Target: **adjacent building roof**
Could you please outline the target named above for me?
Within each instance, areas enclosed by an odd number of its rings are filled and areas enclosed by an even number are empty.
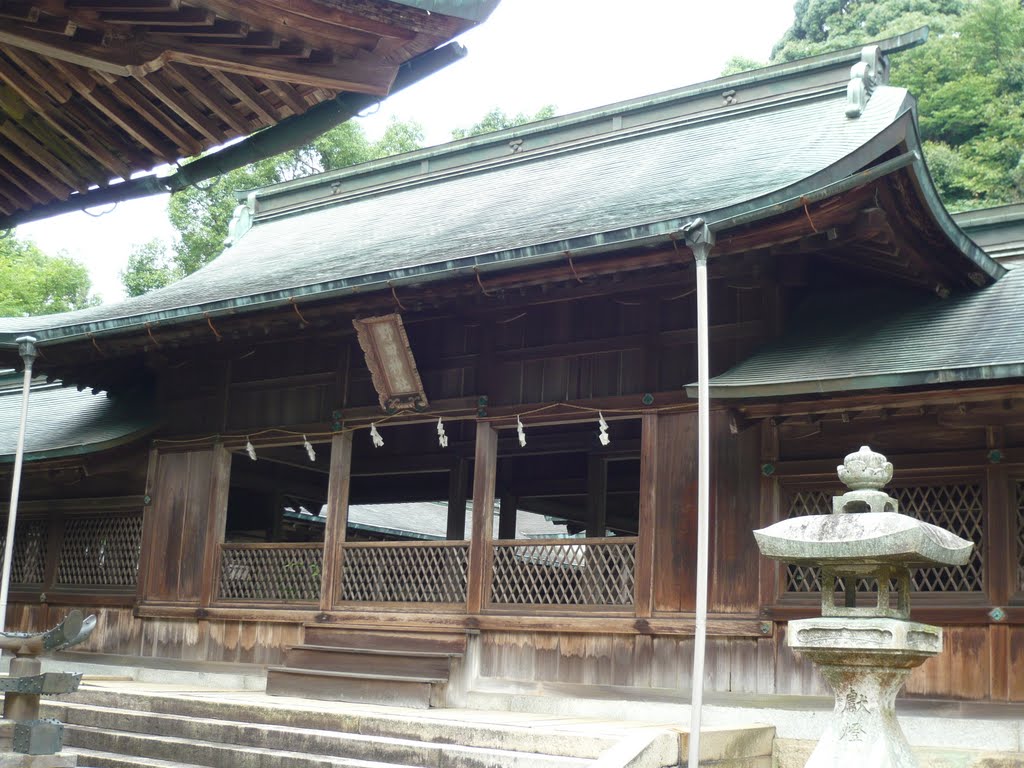
[[[1024,266],[1009,270],[999,282],[975,293],[961,294],[945,299],[878,291],[849,291],[837,296],[816,296],[789,323],[791,330],[777,343],[762,350],[709,382],[712,398],[761,398],[1024,377]],[[696,397],[694,386],[688,392]]]
[[[104,393],[95,394],[55,384],[42,384],[36,382],[30,394],[25,443],[25,460],[63,457],[99,451],[139,438],[155,428],[156,420],[152,411],[143,404],[118,401],[106,397]],[[0,372],[0,463],[12,463],[16,449],[22,403],[21,376],[11,376]]]
[[[776,214],[780,207],[838,183],[859,183],[858,173],[894,148],[911,148],[904,155],[949,239],[949,251],[981,282],[996,280],[1003,270],[958,230],[939,203],[918,155],[912,100],[904,90],[879,84],[858,117],[847,117],[847,87],[850,64],[861,59],[861,49],[852,49],[727,78],[338,172],[279,186],[252,195],[235,228],[233,246],[207,267],[171,286],[125,302],[49,317],[0,320],[0,344],[11,344],[21,333],[32,333],[44,344],[203,318],[398,284],[444,279],[474,271],[502,270],[563,257],[567,250],[580,257],[612,248],[668,240],[699,215],[714,228]],[[883,50],[897,50],[924,39],[920,35],[881,42]]]
[[[52,0],[46,3],[5,3],[0,28],[0,228],[63,211],[174,189],[195,180],[195,172],[160,178],[153,176],[116,183],[163,164],[171,164],[354,94],[365,94],[377,100],[390,92],[401,65],[429,52],[486,18],[498,0],[368,0],[338,4],[321,0],[156,0],[128,3],[118,0]],[[336,123],[352,114],[339,114]]]

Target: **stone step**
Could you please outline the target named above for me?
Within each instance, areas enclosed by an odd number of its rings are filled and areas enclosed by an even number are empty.
[[[465,652],[467,643],[465,632],[437,631],[375,630],[317,624],[305,624],[303,644],[319,646],[330,646],[384,650],[436,652],[461,654]]]
[[[243,744],[213,742],[184,737],[134,733],[89,726],[68,724],[65,730],[65,745],[71,751],[81,749],[170,761],[186,756],[191,764],[216,768],[352,768],[370,763],[409,766],[438,766],[443,763],[447,768],[581,768],[592,762],[587,759],[419,742],[412,742],[377,736],[360,738],[358,750],[349,733],[343,745],[357,754],[326,754]],[[327,732],[306,735],[301,744],[311,746],[320,739],[328,739]],[[289,731],[293,739],[299,738],[295,731]]]
[[[223,697],[183,697],[173,694],[127,693],[86,688],[68,696],[43,701],[43,715],[70,723],[128,730],[148,716],[167,719],[160,723],[153,722],[150,732],[182,735],[192,722],[203,721],[225,725],[225,738],[231,737],[230,727],[240,725],[248,727],[267,726],[286,729],[290,733],[309,731],[327,731],[337,734],[357,734],[367,737],[385,737],[440,744],[457,744],[478,748],[525,752],[542,752],[556,756],[596,758],[618,742],[622,735],[569,733],[549,728],[527,727],[479,720],[471,723],[449,720],[439,716],[360,711],[327,711],[314,707],[283,707],[277,702],[242,702]]]
[[[344,701],[424,709],[430,708],[442,691],[448,677],[420,677],[408,675],[380,675],[364,673],[336,672],[308,669],[281,667],[267,667],[267,695],[317,699],[329,701]]]
[[[392,675],[448,679],[451,659],[461,657],[461,654],[445,652],[352,648],[337,646],[304,645],[292,646],[286,653],[283,667],[338,672],[367,672],[380,675]]]
[[[207,768],[196,764],[178,761],[118,754],[80,748],[76,748],[65,752],[78,756],[78,768]],[[345,762],[346,768],[393,768],[384,763],[355,760]]]

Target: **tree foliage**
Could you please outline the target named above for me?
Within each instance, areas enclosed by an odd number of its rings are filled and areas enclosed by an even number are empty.
[[[0,315],[5,317],[26,315],[49,314],[79,309],[96,304],[97,300],[89,296],[91,284],[86,266],[65,255],[48,256],[33,243],[10,235],[0,240]]]
[[[763,62],[740,55],[734,55],[727,60],[719,76],[722,77],[758,69],[767,65]]]
[[[1024,201],[1024,10],[1018,0],[796,0],[794,23],[775,47],[772,61],[783,61],[852,46],[907,31],[928,23],[931,37],[924,46],[892,56],[891,84],[906,88],[918,98],[919,121],[927,163],[945,204],[953,210]]]
[[[501,109],[497,107],[493,108],[479,121],[468,128],[454,128],[451,133],[453,140],[457,140],[514,127],[524,124],[554,117],[556,109],[554,105],[546,105],[532,115],[520,112],[514,115],[507,114]]]

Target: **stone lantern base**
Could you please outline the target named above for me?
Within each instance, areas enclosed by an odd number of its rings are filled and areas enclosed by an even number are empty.
[[[912,670],[942,650],[941,628],[900,619],[832,618],[824,617],[790,622],[788,636],[789,645],[813,661],[834,691],[835,699],[834,715],[805,768],[917,768],[917,763],[896,718],[895,697]]]

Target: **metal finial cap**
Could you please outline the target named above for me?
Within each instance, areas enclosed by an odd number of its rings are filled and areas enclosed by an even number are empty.
[[[862,446],[859,450],[846,456],[843,464],[837,467],[837,472],[840,480],[851,490],[877,490],[882,488],[891,481],[893,473],[893,465],[887,461],[884,455],[874,452],[867,446]]]

